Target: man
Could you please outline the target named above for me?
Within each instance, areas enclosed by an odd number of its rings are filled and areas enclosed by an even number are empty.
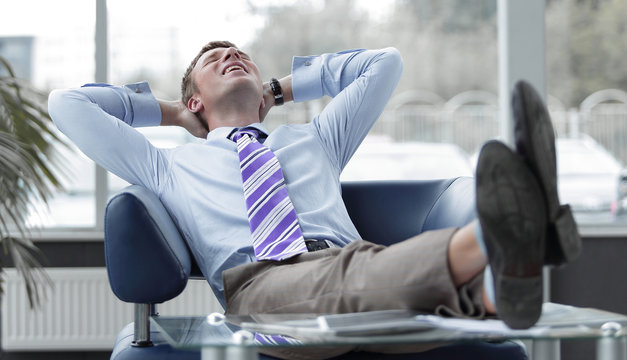
[[[544,166],[543,157],[555,158],[552,129],[544,106],[533,90],[523,84],[518,90],[517,132],[518,154],[496,141],[485,145],[477,165],[478,220],[460,229],[445,229],[428,233],[387,248],[360,240],[341,199],[339,175],[382,111],[395,88],[402,72],[402,61],[396,49],[361,50],[294,58],[291,75],[263,84],[256,66],[250,57],[229,42],[211,42],[203,48],[187,70],[182,85],[183,101],[157,101],[146,83],[125,86],[89,85],[80,89],[54,91],[49,98],[49,111],[56,124],[87,156],[130,183],[143,185],[158,195],[181,230],[212,289],[228,313],[335,313],[405,308],[464,316],[480,317],[495,312],[509,325],[518,329],[532,326],[540,315],[542,298],[542,267],[546,262],[545,246],[559,250],[554,263],[569,261],[578,249],[578,241],[563,241],[574,236],[563,223],[573,218],[568,210],[560,209],[555,190],[555,162]],[[334,99],[308,124],[281,126],[269,135],[261,123],[271,107],[287,101],[305,101],[327,95]],[[133,126],[179,125],[206,141],[170,149],[155,149]],[[272,163],[273,174],[281,176],[263,196],[250,199],[263,185],[250,185],[258,180],[251,176],[266,170],[250,168],[259,161],[251,153],[270,157],[269,148],[279,160]],[[276,195],[285,207],[258,217],[261,199]],[[276,232],[266,215],[290,225]],[[482,276],[489,262],[495,280]]]

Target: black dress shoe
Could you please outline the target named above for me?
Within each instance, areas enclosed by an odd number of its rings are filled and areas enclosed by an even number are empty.
[[[547,109],[539,95],[529,83],[520,80],[514,87],[512,102],[516,151],[529,167],[539,182],[546,205],[548,219],[545,264],[550,265],[559,265],[575,260],[581,252],[581,241],[573,215],[568,205],[560,205],[557,187],[557,177],[555,147],[555,135]]]
[[[497,141],[489,141],[481,150],[477,166],[476,183],[477,212],[488,254],[488,260],[493,272],[496,307],[498,316],[510,327],[516,329],[531,328],[537,321],[542,311],[543,291],[542,269],[544,264],[546,224],[547,216],[543,196],[536,178],[520,157],[505,145]]]

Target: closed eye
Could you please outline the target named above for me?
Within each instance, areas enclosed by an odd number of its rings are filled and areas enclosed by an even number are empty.
[[[206,58],[204,63],[203,66],[205,66],[216,61],[217,61],[218,58],[214,56],[209,56],[211,57]]]

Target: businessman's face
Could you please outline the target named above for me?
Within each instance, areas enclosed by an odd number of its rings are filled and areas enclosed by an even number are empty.
[[[188,103],[188,108],[196,113],[194,106],[199,106],[210,109],[237,104],[253,105],[259,107],[263,99],[263,87],[258,68],[247,54],[233,47],[227,48],[215,48],[204,53],[199,59],[192,72],[192,78],[197,90]]]

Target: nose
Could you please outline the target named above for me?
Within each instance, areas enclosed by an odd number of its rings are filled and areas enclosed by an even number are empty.
[[[237,59],[241,59],[239,52],[236,48],[232,47],[229,47],[225,53],[224,58],[224,60],[228,60],[230,57],[234,57]]]

